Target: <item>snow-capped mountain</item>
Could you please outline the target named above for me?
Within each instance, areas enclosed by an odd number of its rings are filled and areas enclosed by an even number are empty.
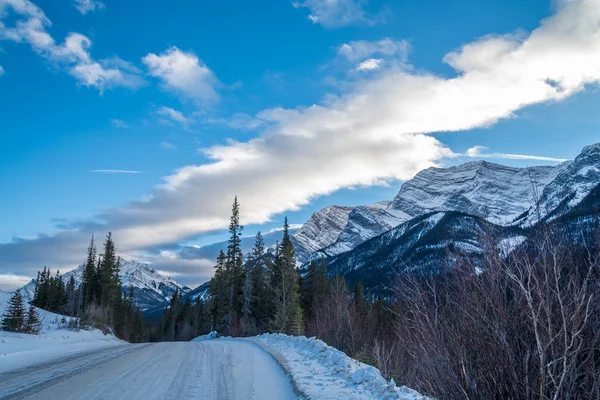
[[[410,218],[406,214],[400,211],[388,209],[389,201],[383,201],[376,204],[353,207],[329,206],[313,214],[298,232],[291,236],[296,250],[297,261],[301,264],[307,262],[313,254],[324,249],[329,249],[327,254],[332,255],[349,250],[369,239],[389,230]]]
[[[546,218],[553,219],[567,212],[582,201],[600,182],[600,143],[594,145],[586,146],[578,156],[572,161],[563,164],[559,173],[553,181],[547,185],[541,193],[539,202],[540,218]],[[537,212],[530,214],[527,223],[534,223],[537,219]]]
[[[191,289],[177,282],[171,278],[161,274],[147,264],[136,262],[138,261],[128,261],[121,259],[120,270],[120,277],[124,291],[129,291],[132,286],[133,288],[136,306],[143,310],[148,309],[169,300],[175,291],[179,290],[185,294],[191,290]],[[81,284],[84,270],[83,264],[61,276],[65,284],[73,277],[77,287]],[[35,280],[34,279],[21,289],[24,298],[29,301],[33,298],[35,290]]]
[[[334,243],[348,223],[348,217],[353,207],[334,206],[326,207],[313,214],[309,219],[297,232],[292,235],[292,240],[294,245],[297,258],[300,263],[306,261],[311,254]]]
[[[481,217],[496,224],[503,225],[513,224],[517,218],[530,210],[536,202],[536,197],[563,171],[567,168],[570,162],[557,165],[525,168],[514,168],[484,161],[476,161],[448,168],[429,168],[420,172],[412,179],[403,184],[398,194],[390,204],[390,209],[402,211],[413,217],[436,211],[457,211]]]
[[[300,262],[305,263],[312,258],[335,257],[358,248],[367,241],[413,220],[432,213],[445,212],[455,212],[475,217],[499,227],[516,228],[528,228],[541,219],[549,221],[567,213],[583,200],[600,182],[600,143],[584,148],[579,156],[572,160],[557,165],[525,168],[514,168],[484,161],[472,162],[448,168],[429,168],[420,172],[412,179],[404,183],[396,197],[390,202],[382,202],[371,206],[345,207],[330,206],[314,214],[301,231],[294,235]]]

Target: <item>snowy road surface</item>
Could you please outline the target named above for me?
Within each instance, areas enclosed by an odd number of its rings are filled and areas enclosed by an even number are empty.
[[[0,375],[0,398],[53,399],[216,399],[222,400],[245,399],[276,399],[280,400],[295,399],[290,381],[273,358],[256,344],[241,340],[213,340],[202,342],[157,343],[121,346],[80,354],[22,369],[5,372]]]

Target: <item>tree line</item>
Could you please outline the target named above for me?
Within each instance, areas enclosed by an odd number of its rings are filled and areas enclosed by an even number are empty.
[[[385,296],[365,292],[360,283],[350,289],[343,277],[331,274],[323,260],[310,262],[303,274],[298,271],[286,218],[282,241],[267,252],[261,233],[257,234],[254,247],[244,261],[240,248],[239,203],[235,200],[229,229],[230,237],[227,250],[219,254],[210,286],[210,298],[203,305],[203,330],[212,328],[225,335],[246,336],[267,332],[314,336],[358,359],[379,368],[385,376],[437,398],[452,399],[464,398],[475,399],[502,398],[529,399],[600,399],[600,229],[595,232],[582,232],[586,240],[578,242],[558,227],[534,229],[524,245],[507,255],[498,251],[500,241],[491,234],[481,233],[483,254],[467,255],[448,251],[449,268],[440,274],[429,274],[407,268],[390,282],[391,295]]]
[[[35,307],[54,313],[77,318],[71,322],[69,328],[77,329],[91,327],[114,333],[117,337],[132,342],[141,342],[146,340],[144,317],[142,311],[136,308],[132,287],[126,294],[119,277],[120,267],[120,258],[116,256],[115,245],[110,232],[103,245],[103,253],[98,255],[93,236],[90,242],[84,267],[81,285],[77,287],[73,275],[65,285],[59,270],[53,277],[49,268],[45,268],[37,274],[35,290],[27,318],[22,320],[20,316],[23,312],[23,299],[18,291],[10,300],[9,307],[3,320],[3,329],[29,333],[35,333],[37,329],[23,327],[39,327],[39,318],[35,311]]]

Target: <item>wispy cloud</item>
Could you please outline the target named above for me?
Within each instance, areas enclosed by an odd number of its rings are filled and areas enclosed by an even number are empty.
[[[28,43],[36,53],[43,57],[56,67],[64,70],[77,79],[80,85],[96,88],[101,91],[117,87],[123,87],[134,89],[144,85],[145,81],[131,68],[123,68],[123,61],[115,64],[115,59],[94,60],[91,56],[89,50],[92,43],[90,39],[79,33],[69,33],[62,44],[57,44],[54,38],[46,31],[52,24],[41,8],[28,0],[0,0],[0,40],[7,40],[19,43]],[[5,25],[2,20],[7,18],[15,21],[14,26],[10,27]]]
[[[165,142],[161,142],[160,146],[162,149],[169,150],[178,150],[178,148],[176,146],[169,142],[163,141]]]
[[[183,113],[172,108],[163,106],[158,109],[157,113],[158,115],[166,118],[170,121],[172,121],[180,124],[186,129],[192,124],[194,123],[194,119],[186,117]]]
[[[236,113],[230,117],[224,118],[207,118],[201,121],[205,124],[218,125],[223,125],[235,130],[246,131],[254,131],[258,130],[262,128],[266,125],[267,121],[249,115],[244,113]]]
[[[115,127],[124,129],[129,128],[129,124],[126,122],[120,119],[111,119],[111,124]]]
[[[96,170],[92,170],[89,172],[94,173],[115,174],[139,174],[143,173],[143,171],[131,170],[108,169],[100,169]]]
[[[88,13],[88,12],[92,12],[97,10],[101,10],[105,8],[105,4],[100,1],[96,0],[74,0],[74,6],[80,13],[84,15]]]
[[[376,59],[370,58],[360,63],[356,68],[356,70],[361,71],[367,71],[379,69],[382,63],[382,59]]]
[[[184,98],[192,100],[200,105],[208,105],[213,104],[219,101],[220,97],[216,90],[220,83],[213,72],[204,64],[200,60],[196,55],[190,52],[184,52],[176,47],[171,47],[163,53],[159,55],[151,53],[145,56],[142,60],[149,70],[149,74],[162,80],[162,85],[165,89],[178,95]]]
[[[0,76],[4,75],[5,72],[3,67],[1,65],[0,67]]]
[[[381,13],[377,15],[372,15],[366,12],[363,6],[369,1],[361,0],[304,0],[302,1],[295,1],[291,3],[296,8],[307,8],[310,12],[307,18],[315,24],[319,24],[326,28],[337,28],[349,25],[358,24],[373,25],[385,21],[385,15]]]
[[[566,159],[557,158],[542,156],[501,153],[492,153],[486,152],[489,150],[484,146],[475,146],[469,149],[468,149],[465,155],[472,158],[491,159],[501,159],[524,160],[534,160],[538,161],[559,162],[563,162],[568,160]]]

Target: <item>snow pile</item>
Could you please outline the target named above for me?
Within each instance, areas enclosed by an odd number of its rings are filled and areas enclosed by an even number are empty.
[[[37,309],[40,319],[41,330],[39,335],[35,335],[0,331],[0,374],[10,371],[34,365],[80,352],[119,345],[127,343],[111,335],[105,335],[99,330],[84,330],[74,331],[65,329],[72,318]],[[12,294],[0,292],[0,317],[3,315]],[[25,310],[29,309],[29,304],[24,303]]]
[[[351,358],[344,353],[315,338],[297,337],[280,334],[264,334],[251,339],[259,344],[273,355],[291,375],[297,388],[309,398],[320,399],[381,399],[422,400],[428,398],[405,386],[397,387],[393,379],[389,382],[382,376],[379,370]]]
[[[197,337],[191,340],[193,342],[199,342],[208,340],[215,339],[218,337],[218,333],[215,331],[213,331],[208,334],[200,336]]]

